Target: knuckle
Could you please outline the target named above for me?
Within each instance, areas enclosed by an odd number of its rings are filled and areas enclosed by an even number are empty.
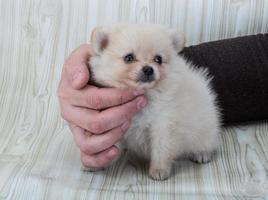
[[[90,161],[85,155],[81,155],[81,161],[84,167],[91,167],[91,165]]]
[[[62,88],[62,86],[59,86],[58,90],[57,91],[57,95],[59,99],[66,99],[66,94]]]
[[[67,120],[67,117],[65,116],[67,116],[65,111],[62,107],[60,110],[60,114],[63,119],[66,120]]]
[[[80,146],[80,149],[82,152],[90,154],[91,152],[90,145],[86,145],[88,144],[86,142],[82,142],[79,146]]]
[[[83,167],[87,168],[86,169],[91,167],[89,163],[86,162],[81,159],[81,160]]]
[[[102,167],[103,165],[103,161],[100,159],[94,159],[92,160],[90,156],[86,155],[81,155],[81,161],[84,167],[90,168],[91,167]]]
[[[78,142],[77,144],[81,152],[81,156],[82,156],[82,152],[85,153],[85,147],[84,142]]]

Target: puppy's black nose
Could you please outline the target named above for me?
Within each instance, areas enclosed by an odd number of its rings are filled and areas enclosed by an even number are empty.
[[[153,75],[154,71],[152,67],[148,66],[144,66],[142,69],[142,70],[144,74],[144,75],[149,76]]]

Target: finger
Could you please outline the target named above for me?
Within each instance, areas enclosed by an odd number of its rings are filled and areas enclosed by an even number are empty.
[[[82,138],[86,135],[83,133],[82,132],[83,136],[79,135],[82,133],[80,132],[78,133],[73,136],[77,137],[77,139],[75,139],[79,142],[80,148],[80,150],[85,153],[90,155],[95,154],[99,152],[103,151],[109,148],[119,141],[122,137],[127,129],[129,128],[130,124],[130,122],[126,122],[121,126],[123,127],[118,127],[111,130],[105,133],[97,135],[91,134],[90,135],[92,136],[84,138]]]
[[[92,132],[92,127],[91,122],[93,121],[95,117],[99,112],[99,111],[92,110],[84,108],[78,107],[73,106],[65,102],[61,102],[60,107],[61,105],[61,114],[62,118],[69,122],[69,123],[74,124],[83,129]]]
[[[86,134],[86,130],[82,128],[70,123],[69,126],[73,135],[75,142],[78,148],[80,148],[81,144],[87,139],[87,137],[91,136],[88,134]]]
[[[88,109],[79,107],[75,107],[63,102],[61,104],[61,114],[64,119],[69,122],[77,125],[82,128],[87,130],[92,133],[96,134],[100,134],[110,130],[116,127],[122,126],[125,121],[130,121],[133,116],[141,109],[146,106],[147,102],[145,96],[140,96],[135,99],[127,103],[120,106],[110,108],[105,110],[101,112]]]
[[[75,50],[74,50],[66,61],[64,65],[63,73],[66,78],[67,81],[71,84],[72,88],[76,89],[80,89],[82,88],[88,83],[89,79],[89,75],[88,65],[89,59],[93,52],[89,44],[84,44],[79,47]]]
[[[120,105],[125,103],[144,93],[145,92],[141,90],[137,91],[129,90],[125,90],[113,88],[99,88],[89,85],[86,86],[86,87],[80,90],[69,90],[65,92],[71,104],[76,106],[85,107],[97,110],[99,110],[103,109]]]
[[[86,168],[98,168],[107,166],[109,163],[119,155],[119,150],[114,146],[111,147],[97,154],[92,155],[88,155],[83,152],[81,152],[81,160],[83,164]]]
[[[100,113],[95,116],[95,117],[89,125],[89,128],[90,132],[97,134],[110,130],[121,125],[126,121],[130,121],[133,116],[140,110],[146,106],[147,102],[146,98],[143,96],[141,96],[127,103],[120,106],[110,108],[100,112]]]
[[[72,58],[74,58],[79,61],[83,62],[88,61],[90,55],[93,55],[93,51],[90,44],[83,44],[81,45],[73,51],[72,52],[69,57]]]

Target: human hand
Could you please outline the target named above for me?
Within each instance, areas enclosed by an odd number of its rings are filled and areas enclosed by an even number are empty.
[[[76,143],[80,150],[81,159],[84,166],[88,168],[101,168],[106,166],[119,155],[119,151],[115,144],[119,141],[130,126],[132,117],[140,110],[146,106],[147,102],[146,98],[143,95],[143,91],[124,90],[112,88],[98,88],[92,85],[88,85],[90,78],[88,67],[88,62],[93,52],[90,45],[84,44],[71,53],[65,62],[63,68],[61,78],[58,89],[58,94],[61,112],[61,116],[68,122]]]

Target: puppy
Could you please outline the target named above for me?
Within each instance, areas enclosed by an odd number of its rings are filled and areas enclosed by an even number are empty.
[[[210,86],[210,79],[206,70],[193,68],[191,64],[186,62],[184,58],[177,53],[183,49],[185,41],[183,36],[175,31],[163,27],[158,25],[115,25],[109,26],[97,27],[92,31],[91,42],[95,54],[90,60],[90,69],[92,78],[96,84],[105,87],[143,89],[148,100],[148,105],[138,114],[134,118],[131,125],[122,142],[126,145],[127,149],[133,154],[148,160],[150,164],[149,174],[153,179],[162,180],[166,179],[170,176],[172,169],[172,165],[176,158],[186,155],[190,159],[199,163],[205,163],[210,161],[212,154],[218,147],[220,143],[219,139],[220,119],[218,109],[216,103],[216,97]]]

